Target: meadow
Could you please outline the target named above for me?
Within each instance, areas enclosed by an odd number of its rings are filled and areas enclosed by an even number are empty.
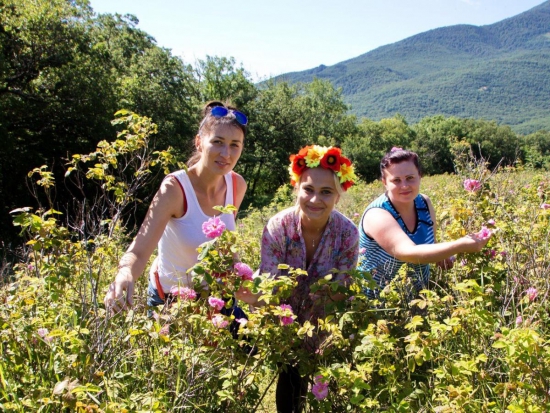
[[[484,162],[465,153],[456,166],[457,173],[422,178],[422,192],[431,198],[437,210],[438,240],[452,240],[487,226],[494,234],[482,253],[456,257],[454,268],[445,272],[434,267],[429,288],[409,301],[410,281],[403,276],[385,289],[380,300],[368,300],[362,292],[371,282],[368,274],[354,273],[349,287],[339,286],[328,276],[315,287],[342,291],[348,298],[337,303],[325,298],[328,316],[316,324],[299,325],[281,302],[290,294],[299,270],[290,270],[290,276],[274,280],[263,274],[251,281],[235,268],[235,256],[253,270],[258,267],[261,230],[271,215],[293,203],[291,188],[281,187],[268,207],[241,211],[236,232],[226,231],[202,248],[196,283],[209,283],[209,292],[198,290],[197,300],[182,290],[177,301],[148,318],[146,304],[146,276],[141,277],[136,290],[134,307],[128,312],[112,315],[104,309],[103,297],[116,272],[118,261],[129,243],[130,234],[122,219],[116,219],[117,206],[135,201],[113,171],[134,153],[141,153],[144,144],[130,128],[119,135],[119,146],[102,145],[92,157],[77,156],[68,174],[82,171],[82,179],[98,186],[110,206],[84,238],[81,228],[51,207],[13,210],[14,221],[27,241],[22,261],[4,271],[0,292],[0,408],[7,412],[162,412],[173,411],[214,412],[274,412],[273,390],[278,368],[299,359],[301,372],[312,379],[307,412],[542,412],[550,410],[549,248],[550,224],[550,174],[517,166],[488,170]],[[232,335],[226,325],[234,320],[216,313],[208,298],[226,295],[243,284],[263,294],[267,305],[249,313],[249,321],[239,320],[238,334]],[[357,224],[364,207],[382,191],[382,184],[358,182],[337,207]],[[50,191],[57,185],[45,167],[31,172],[38,190]],[[466,178],[480,180],[481,189],[468,192],[462,184]],[[156,162],[170,164],[167,153],[157,155]],[[319,344],[314,352],[302,343],[312,340]]]

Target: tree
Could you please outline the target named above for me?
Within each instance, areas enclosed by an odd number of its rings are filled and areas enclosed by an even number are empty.
[[[523,137],[523,150],[525,154],[525,162],[526,164],[535,168],[543,168],[547,170],[550,169],[550,131],[542,130]]]
[[[478,154],[489,162],[489,166],[493,168],[502,161],[505,165],[514,163],[517,160],[524,160],[524,155],[521,149],[518,137],[509,126],[499,125],[494,121],[468,119],[464,121],[468,131],[466,139],[471,146],[474,154]]]
[[[260,87],[257,98],[249,104],[248,108],[251,121],[249,136],[245,145],[245,150],[238,165],[249,185],[244,205],[253,204],[259,206],[269,203],[273,195],[280,186],[289,183],[288,167],[290,154],[295,153],[302,147],[310,144],[337,145],[345,140],[346,136],[355,133],[355,117],[346,114],[347,106],[342,102],[341,94],[328,82],[319,80],[309,84],[297,84],[291,85],[285,82],[267,82]]]
[[[87,1],[45,0],[8,0],[0,10],[0,127],[3,145],[0,155],[0,230],[5,241],[15,236],[8,212],[16,207],[34,205],[25,183],[26,173],[39,165],[52,165],[55,176],[60,179],[64,173],[63,160],[75,153],[89,153],[100,140],[114,140],[116,129],[109,123],[118,109],[127,109],[151,118],[160,127],[152,148],[163,149],[170,145],[178,148],[183,155],[189,152],[189,146],[181,143],[192,138],[198,125],[199,88],[192,69],[165,49],[159,48],[152,37],[137,28],[138,20],[132,16],[108,15],[94,15]],[[56,200],[61,208],[72,200],[71,194],[59,186]],[[157,181],[144,190],[154,193]]]
[[[404,117],[398,114],[392,118],[383,119],[378,122],[367,119],[363,119],[359,125],[357,134],[348,136],[342,146],[343,151],[355,162],[356,171],[364,180],[369,181],[375,180],[380,177],[379,166],[380,160],[388,150],[395,146],[398,147],[408,148],[414,137],[414,133],[408,125]]]
[[[235,59],[231,58],[207,56],[205,60],[199,60],[195,68],[195,75],[199,85],[199,93],[198,98],[200,102],[205,102],[213,100],[226,101],[245,111],[247,104],[257,96],[257,90],[250,77],[243,67],[236,67]]]
[[[410,148],[419,155],[423,171],[427,175],[446,173],[450,173],[454,171],[454,160],[451,148],[451,141],[456,140],[460,141],[466,138],[467,132],[463,120],[454,117],[446,118],[440,115],[430,117],[426,117],[413,126],[416,136]]]

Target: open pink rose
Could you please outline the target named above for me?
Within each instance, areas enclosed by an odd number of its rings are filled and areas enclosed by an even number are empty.
[[[175,286],[170,289],[170,293],[174,296],[178,297],[183,300],[192,300],[196,299],[197,295],[196,291],[190,288],[186,287],[181,287]]]
[[[222,234],[226,227],[225,223],[218,217],[213,217],[207,221],[202,224],[202,230],[205,235],[209,238],[217,238]]]
[[[241,262],[239,262],[234,265],[234,268],[238,276],[242,278],[242,280],[252,280],[253,278],[253,272],[251,268],[246,264]]]
[[[481,183],[479,180],[471,179],[468,179],[464,180],[463,185],[465,190],[471,192],[476,192],[480,190],[481,188]]]
[[[209,305],[219,311],[225,306],[225,302],[221,299],[216,297],[212,297],[212,296],[208,298],[208,301]]]
[[[324,382],[324,379],[322,375],[317,375],[314,379],[314,384],[311,391],[317,400],[322,400],[327,397],[328,393],[328,383]]]
[[[484,240],[490,238],[492,234],[492,231],[486,227],[482,225],[482,229],[476,234],[479,238]]]
[[[529,300],[530,301],[534,301],[538,295],[538,290],[534,287],[530,287],[525,292]]]

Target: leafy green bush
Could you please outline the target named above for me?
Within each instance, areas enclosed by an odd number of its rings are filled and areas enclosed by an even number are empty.
[[[429,195],[437,209],[438,240],[454,239],[485,226],[495,233],[482,253],[457,257],[454,268],[446,272],[433,267],[430,288],[411,298],[409,279],[400,276],[382,292],[380,300],[369,300],[362,291],[371,281],[368,274],[352,274],[353,282],[346,288],[333,283],[328,275],[311,289],[332,288],[348,298],[335,303],[326,298],[327,317],[299,325],[282,302],[290,293],[301,270],[290,270],[290,276],[273,280],[264,274],[252,280],[238,274],[237,261],[257,269],[262,227],[271,215],[294,202],[289,186],[281,187],[269,208],[248,211],[233,233],[228,231],[202,247],[200,264],[195,268],[198,299],[190,299],[182,292],[180,299],[155,311],[153,317],[147,317],[145,276],[137,282],[135,307],[129,312],[113,316],[105,311],[101,300],[127,242],[123,218],[115,223],[101,214],[89,214],[89,220],[100,220],[84,238],[80,227],[68,222],[52,208],[33,211],[25,207],[14,212],[14,219],[28,241],[26,259],[16,265],[0,290],[0,407],[7,412],[43,411],[110,412],[169,411],[236,412],[273,411],[273,383],[281,366],[299,359],[299,369],[311,385],[307,403],[307,411],[452,412],[542,412],[550,409],[550,364],[548,291],[550,222],[550,176],[513,166],[490,172],[482,162],[472,163],[465,154],[457,168],[461,175],[441,175],[424,178],[421,191]],[[131,197],[130,186],[123,185],[117,168],[130,164],[135,153],[152,162],[158,154],[147,152],[147,128],[135,128],[148,122],[132,114],[124,114],[127,127],[116,145],[102,143],[90,168],[78,163],[81,173],[103,189],[96,205],[111,205],[115,212]],[[211,298],[229,298],[241,284],[263,295],[267,305],[254,310],[246,309],[248,321],[218,313]],[[379,184],[359,183],[340,201],[339,208],[357,223],[366,205],[382,190]],[[46,190],[54,187],[45,167],[32,171]],[[480,180],[480,190],[468,192],[462,187],[464,178]],[[226,327],[238,323],[235,335]],[[167,162],[171,157],[166,153],[157,160]],[[86,161],[88,155],[73,158]],[[138,146],[123,152],[138,141]]]

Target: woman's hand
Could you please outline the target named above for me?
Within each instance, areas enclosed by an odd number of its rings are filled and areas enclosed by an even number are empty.
[[[462,252],[467,253],[476,253],[481,251],[485,247],[492,235],[492,232],[488,232],[480,231],[480,232],[468,235],[460,239],[462,246]]]
[[[452,269],[456,260],[456,258],[453,254],[453,256],[437,262],[436,265],[443,270],[448,270]]]
[[[113,283],[109,287],[106,295],[104,299],[105,308],[111,311],[111,314],[115,314],[123,310],[129,309],[133,304],[133,297],[135,281],[128,268],[122,268],[118,273]]]
[[[260,293],[255,294],[253,293],[248,289],[242,286],[236,291],[235,296],[237,299],[246,303],[253,306],[258,306],[259,299]]]

